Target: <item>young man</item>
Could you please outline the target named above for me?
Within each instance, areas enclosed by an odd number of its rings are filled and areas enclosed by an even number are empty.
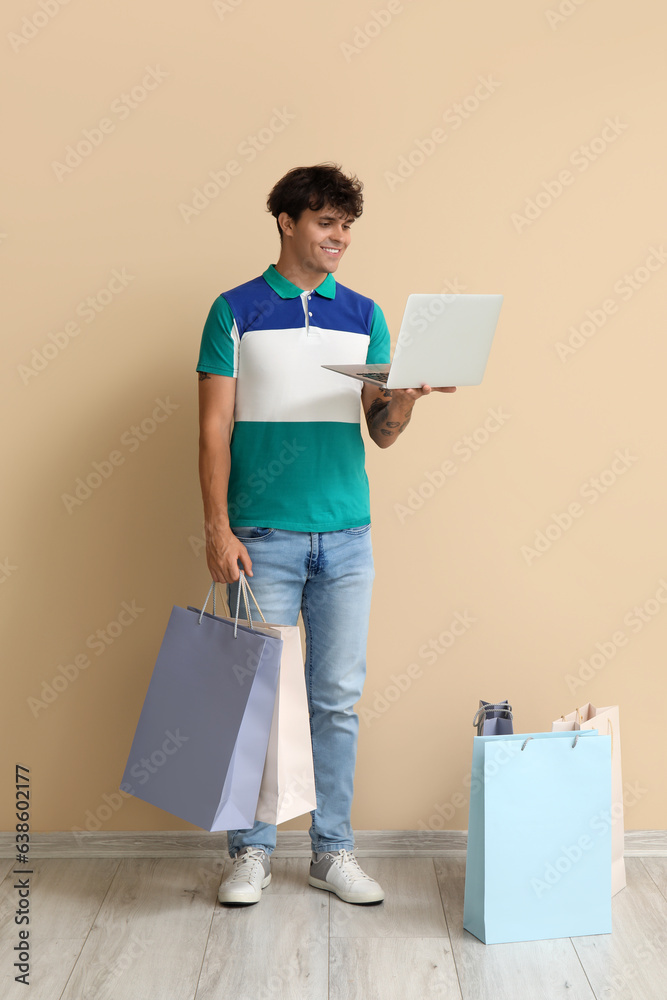
[[[199,472],[203,499],[207,564],[213,580],[226,583],[230,608],[236,608],[240,561],[267,622],[295,625],[301,610],[306,636],[305,674],[309,705],[317,801],[310,830],[312,850],[309,883],[352,903],[374,903],[385,898],[381,886],[362,871],[353,854],[354,844],[350,820],[359,720],[352,708],[361,697],[366,669],[366,647],[374,567],[371,547],[369,494],[360,424],[360,400],[372,440],[383,449],[392,444],[407,426],[415,401],[432,388],[385,390],[320,367],[325,364],[386,363],[390,361],[390,335],[381,309],[371,300],[336,282],[334,275],[351,241],[351,226],[362,213],[362,184],[330,163],[292,169],[272,188],[266,205],[276,219],[280,238],[280,257],[263,274],[220,295],[212,305],[203,332],[198,363],[200,430]],[[276,845],[276,826],[258,822],[250,829],[228,831],[228,848],[235,869],[219,888],[220,902],[255,904],[271,878],[269,858]]]

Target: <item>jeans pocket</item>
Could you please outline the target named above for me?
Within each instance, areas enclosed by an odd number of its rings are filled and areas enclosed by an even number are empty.
[[[276,529],[271,527],[251,526],[238,526],[236,527],[230,526],[235,536],[245,543],[259,540],[270,537],[274,533]]]
[[[369,531],[371,527],[370,523],[362,526],[346,529],[342,529],[342,533],[356,536],[365,534]]]

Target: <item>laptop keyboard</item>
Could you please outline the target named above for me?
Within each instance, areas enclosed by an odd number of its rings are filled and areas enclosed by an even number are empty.
[[[381,382],[386,382],[388,377],[389,372],[357,372],[356,374],[360,376],[366,377]]]

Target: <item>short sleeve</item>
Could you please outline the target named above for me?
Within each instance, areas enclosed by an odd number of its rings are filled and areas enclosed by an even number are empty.
[[[230,307],[224,296],[220,295],[214,302],[209,312],[202,335],[199,356],[196,371],[203,371],[227,376],[238,377],[238,357],[239,335],[234,316]]]
[[[366,360],[366,364],[388,364],[390,360],[391,347],[389,330],[383,313],[379,306],[374,302],[374,309],[372,319],[369,345]]]

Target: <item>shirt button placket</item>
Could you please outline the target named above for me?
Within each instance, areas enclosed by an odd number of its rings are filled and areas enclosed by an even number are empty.
[[[302,297],[304,307],[305,319],[306,331],[308,335],[309,332],[309,318],[312,317],[312,312],[308,310],[305,298]],[[311,296],[310,294],[306,296],[309,303]]]

